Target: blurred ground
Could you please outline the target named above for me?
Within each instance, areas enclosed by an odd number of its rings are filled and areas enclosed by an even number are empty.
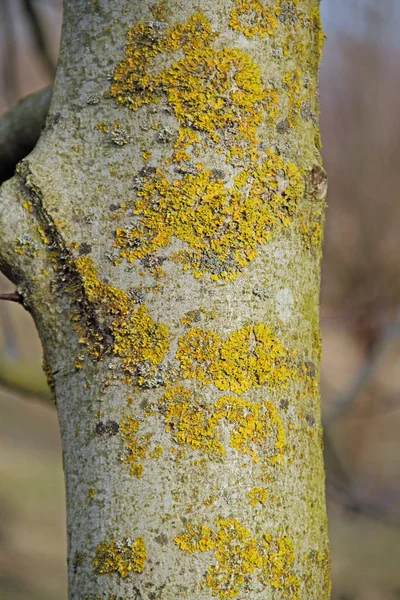
[[[332,549],[333,600],[400,600],[400,291],[400,168],[400,121],[398,100],[400,93],[400,3],[395,0],[322,0],[325,29],[329,36],[321,71],[321,118],[324,159],[330,182],[322,280],[321,319],[323,345],[322,384],[326,445],[327,491]],[[40,345],[29,317],[20,306],[0,303],[0,382],[7,380],[7,387],[0,387],[0,598],[8,600],[66,600],[64,497],[58,426],[55,411],[17,389],[23,386],[43,388]],[[0,0],[0,14],[8,6],[8,21],[14,24],[0,30],[0,113],[22,96],[51,82],[51,69],[28,26],[23,8],[29,0]],[[32,0],[46,32],[45,46],[50,57],[55,56],[60,24],[60,0]],[[13,289],[3,278],[0,287],[5,292]],[[12,366],[18,365],[16,378]]]
[[[52,409],[19,397],[0,388],[0,597],[5,600],[62,600],[66,598],[66,588],[64,490],[60,445],[56,412]]]

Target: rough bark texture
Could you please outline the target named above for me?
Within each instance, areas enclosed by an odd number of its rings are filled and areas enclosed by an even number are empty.
[[[146,0],[70,0],[66,2],[61,52],[50,111],[43,134],[33,153],[18,166],[16,175],[1,188],[1,267],[17,286],[34,318],[43,343],[46,370],[56,398],[62,435],[68,514],[69,599],[208,600],[214,597],[260,600],[285,598],[322,600],[329,597],[329,555],[325,510],[318,378],[320,353],[318,313],[319,273],[326,178],[321,165],[318,124],[317,74],[323,40],[317,0],[170,0],[158,6]]]

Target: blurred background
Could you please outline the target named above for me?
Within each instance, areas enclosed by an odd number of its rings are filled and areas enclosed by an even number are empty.
[[[400,600],[400,166],[400,2],[396,0],[322,0],[322,14],[327,41],[320,77],[321,122],[325,167],[329,175],[328,209],[322,274],[321,317],[323,348],[322,382],[328,502],[332,556],[333,600]],[[0,597],[9,600],[66,600],[66,572],[63,476],[57,418],[40,369],[41,348],[29,316],[20,306],[0,301]],[[50,84],[54,74],[62,17],[60,0],[0,0],[0,115],[20,98]],[[2,277],[0,291],[13,291],[13,287]]]

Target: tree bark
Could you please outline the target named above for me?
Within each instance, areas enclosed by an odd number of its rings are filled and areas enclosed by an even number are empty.
[[[318,308],[320,259],[326,177],[321,165],[318,123],[317,74],[323,41],[317,0],[200,0],[196,2],[173,0],[157,5],[147,0],[66,0],[60,57],[50,110],[44,130],[34,151],[18,165],[15,176],[2,186],[0,200],[1,268],[14,281],[35,321],[43,344],[46,372],[56,398],[62,437],[67,503],[69,598],[75,600],[166,600],[328,598],[330,593],[319,392],[320,338]]]

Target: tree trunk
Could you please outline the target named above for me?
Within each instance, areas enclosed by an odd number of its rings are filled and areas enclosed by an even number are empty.
[[[34,318],[43,344],[46,371],[56,398],[62,437],[67,501],[69,598],[75,600],[203,600],[216,598],[287,599],[327,599],[330,591],[319,392],[320,339],[318,309],[320,259],[326,177],[321,165],[318,124],[317,73],[323,41],[317,0],[169,0],[158,6],[147,0],[67,0],[59,64],[47,125],[33,153],[19,164],[15,176],[2,187],[0,204],[1,268],[16,284]]]

